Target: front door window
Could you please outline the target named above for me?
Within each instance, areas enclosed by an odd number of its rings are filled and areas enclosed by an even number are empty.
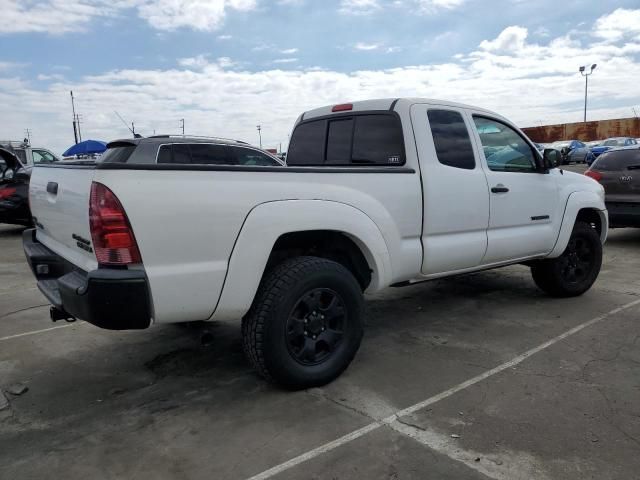
[[[514,130],[510,127],[498,121],[484,117],[474,116],[473,119],[481,141],[484,153],[489,169],[493,171],[510,172],[536,172],[537,168],[534,153],[532,147]]]

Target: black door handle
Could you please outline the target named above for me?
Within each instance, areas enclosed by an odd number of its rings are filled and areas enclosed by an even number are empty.
[[[48,182],[46,189],[48,193],[55,195],[57,194],[58,190],[58,184],[55,182]]]
[[[491,190],[492,193],[505,193],[509,192],[509,188],[506,187],[502,185],[497,185],[499,186],[492,187]]]

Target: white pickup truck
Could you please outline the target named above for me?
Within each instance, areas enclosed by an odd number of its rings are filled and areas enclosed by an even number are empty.
[[[29,194],[36,228],[24,232],[24,250],[43,294],[53,303],[52,319],[79,318],[108,329],[142,329],[154,324],[242,318],[244,346],[250,362],[264,377],[290,389],[326,384],[345,370],[357,352],[363,333],[363,293],[422,281],[518,263],[530,265],[536,285],[553,296],[578,296],[590,288],[599,273],[608,224],[602,187],[592,179],[556,168],[552,150],[541,155],[526,136],[508,120],[487,110],[448,102],[408,98],[365,101],[319,108],[300,115],[293,131],[286,164],[241,142],[165,136],[112,142],[100,162],[64,162],[34,167]]]

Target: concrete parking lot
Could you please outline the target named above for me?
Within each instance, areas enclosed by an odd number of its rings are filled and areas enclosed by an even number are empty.
[[[602,274],[592,290],[580,298],[553,300],[536,289],[524,265],[390,290],[368,298],[365,339],[356,360],[340,379],[323,388],[293,393],[272,388],[253,373],[242,355],[239,325],[232,323],[160,326],[137,332],[106,332],[85,323],[51,324],[46,302],[36,288],[21,251],[21,228],[0,225],[0,388],[23,382],[30,390],[18,396],[6,394],[11,406],[0,411],[0,478],[135,479],[189,478],[194,479],[276,478],[281,479],[534,479],[636,479],[640,470],[640,281],[640,230],[612,230],[606,247]]]

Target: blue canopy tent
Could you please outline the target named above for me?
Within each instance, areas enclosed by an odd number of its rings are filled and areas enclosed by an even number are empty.
[[[83,155],[99,154],[104,152],[106,149],[107,143],[102,141],[92,140],[85,140],[74,145],[65,151],[63,154],[64,157]]]

